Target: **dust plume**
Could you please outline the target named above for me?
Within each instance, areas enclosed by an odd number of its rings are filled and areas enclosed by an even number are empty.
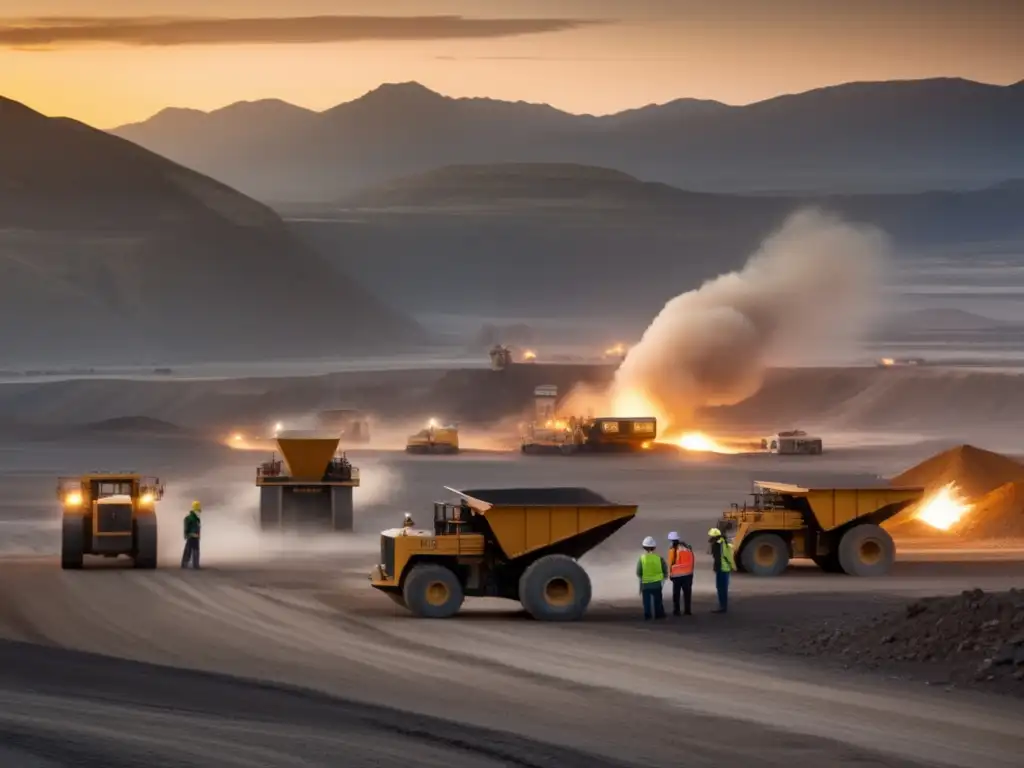
[[[817,210],[801,210],[789,218],[780,229],[765,240],[740,271],[725,274],[669,301],[627,355],[616,374],[611,391],[614,416],[657,415],[661,434],[687,427],[697,408],[738,403],[759,391],[766,367],[784,361],[788,364],[810,363],[816,355],[859,338],[876,304],[889,245],[886,235],[875,228],[851,224]]]

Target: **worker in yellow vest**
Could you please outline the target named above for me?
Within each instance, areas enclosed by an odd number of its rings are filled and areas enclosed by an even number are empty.
[[[673,607],[673,616],[681,615],[680,597],[682,593],[684,608],[683,615],[692,615],[691,607],[694,565],[694,554],[691,546],[680,539],[679,534],[674,531],[667,534],[670,545],[668,556],[669,575],[672,585]]]
[[[669,575],[668,565],[663,558],[656,553],[656,542],[653,537],[648,536],[643,541],[642,546],[644,551],[638,560],[636,572],[640,585],[645,620],[665,618],[663,599],[663,586]]]
[[[719,606],[713,613],[726,613],[728,606],[728,594],[730,575],[736,569],[732,545],[719,529],[713,527],[708,533],[713,561],[713,566],[716,577],[716,584]]]

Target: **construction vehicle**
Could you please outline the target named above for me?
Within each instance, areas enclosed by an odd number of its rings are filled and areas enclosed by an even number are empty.
[[[584,615],[591,599],[591,582],[577,560],[635,517],[638,506],[611,502],[589,489],[572,487],[459,490],[447,488],[459,501],[434,503],[432,527],[418,530],[408,515],[404,527],[382,531],[380,561],[370,574],[370,584],[419,617],[446,618],[458,613],[466,596],[498,597],[518,601],[534,619],[553,621],[578,620]]]
[[[164,487],[158,478],[143,476],[131,471],[96,472],[76,477],[62,477],[58,479],[57,494],[62,506],[62,530],[61,563],[63,569],[82,569],[85,555],[95,555],[113,558],[123,554],[132,557],[135,568],[152,569],[157,568],[157,533],[156,504],[163,496]]]
[[[339,437],[335,436],[312,435],[289,432],[279,434],[276,439],[277,448],[283,460],[274,453],[269,461],[263,463],[257,468],[256,484],[260,489],[260,527],[264,530],[320,530],[351,531],[353,527],[353,489],[360,486],[359,470],[350,463],[344,453],[338,454]]]
[[[793,430],[789,431],[783,431],[761,440],[761,449],[769,453],[784,455],[819,455],[823,453],[823,441],[820,437],[810,436],[802,430]]]
[[[550,420],[542,426],[535,423],[528,426],[522,440],[521,451],[525,453],[547,453],[556,452],[567,455],[598,452],[630,452],[650,449],[657,434],[657,423],[654,417],[615,418],[609,417],[590,418],[586,417],[571,417],[566,420]]]
[[[733,504],[716,526],[727,536],[733,539],[737,570],[760,576],[774,576],[783,572],[792,558],[807,558],[827,572],[841,572],[858,576],[876,576],[888,573],[895,559],[895,544],[881,524],[922,498],[925,489],[918,487],[896,487],[881,479],[848,483],[842,487],[826,487],[763,481],[755,482],[752,504]]]
[[[512,364],[512,353],[510,348],[497,343],[490,349],[489,354],[492,370],[498,371],[503,370]]]
[[[318,430],[325,432],[337,432],[340,436],[340,442],[347,445],[354,444],[365,444],[370,442],[370,432],[368,419],[360,410],[353,408],[339,408],[323,411],[317,414]]]
[[[427,427],[412,435],[407,438],[406,452],[416,454],[459,454],[459,433],[456,425],[439,426],[432,420]]]

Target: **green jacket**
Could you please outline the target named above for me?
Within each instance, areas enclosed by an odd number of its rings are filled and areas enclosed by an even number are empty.
[[[194,512],[189,512],[187,516],[184,519],[184,538],[200,538],[201,528],[201,518]]]

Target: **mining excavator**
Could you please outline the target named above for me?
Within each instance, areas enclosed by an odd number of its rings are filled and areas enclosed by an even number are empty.
[[[401,527],[382,531],[380,562],[370,573],[370,584],[418,617],[446,618],[457,614],[466,596],[485,596],[517,600],[534,619],[552,621],[579,620],[585,613],[591,600],[591,581],[577,560],[635,517],[638,505],[613,503],[590,489],[574,487],[463,490],[445,488],[458,500],[434,503],[429,527],[419,528],[409,515]]]

